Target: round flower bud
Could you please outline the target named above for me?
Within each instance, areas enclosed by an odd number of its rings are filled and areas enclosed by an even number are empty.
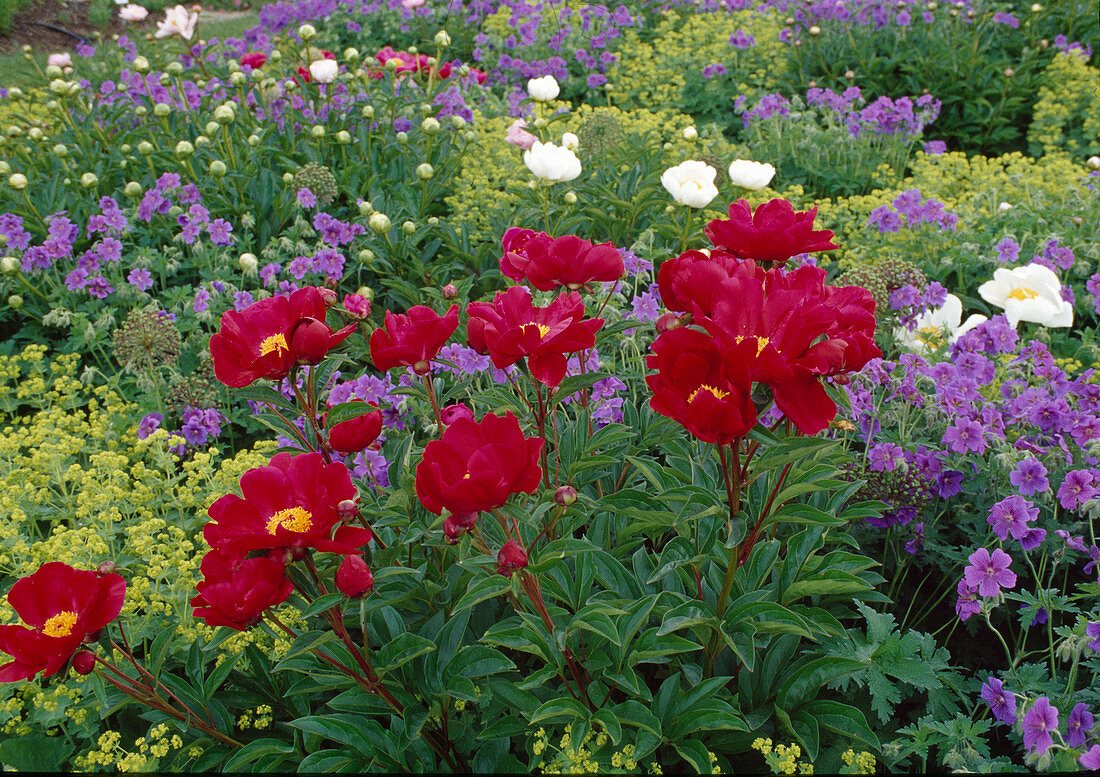
[[[452,299],[456,297],[458,292],[457,287],[453,284],[449,283],[442,286],[441,292],[444,299]]]
[[[241,72],[235,72],[230,75],[229,81],[231,85],[235,87],[239,87],[244,86],[247,82],[247,77]]]
[[[253,134],[248,137],[247,142],[250,147],[255,147],[260,144],[261,138],[257,135]]]
[[[335,134],[335,140],[338,144],[345,145],[350,144],[352,139],[350,133],[345,130],[342,130]]]
[[[257,272],[258,266],[258,259],[254,254],[245,252],[239,257],[239,265],[242,271],[247,275],[253,275]]]
[[[14,173],[7,179],[10,187],[16,190],[24,190],[28,184],[28,180],[26,176],[19,173]]]
[[[452,41],[450,36],[446,30],[439,30],[434,37],[434,42],[437,47],[442,48],[450,47]]]
[[[88,650],[80,650],[73,656],[72,663],[72,667],[75,672],[80,675],[89,675],[94,671],[96,660],[95,654]]]
[[[1030,10],[1035,13],[1041,12],[1043,9],[1042,5],[1038,3],[1035,3],[1030,6]]]
[[[175,154],[179,157],[185,159],[191,157],[194,153],[195,149],[191,142],[184,140],[177,143],[175,147]]]
[[[294,179],[294,174],[289,172],[283,173],[282,179],[285,184],[289,184],[293,183]]]
[[[16,101],[20,101],[24,96],[24,92],[20,88],[16,87],[12,87],[8,92],[9,99]]]
[[[45,135],[41,128],[37,127],[32,127],[27,133],[30,140],[35,141],[40,141],[44,139]]]
[[[1041,50],[1044,50],[1048,48],[1050,44],[1049,40],[1044,38],[1045,39],[1041,39],[1038,45]]]
[[[97,575],[102,576],[115,573],[117,568],[115,562],[109,560],[100,563],[97,567]]]
[[[14,294],[8,297],[7,304],[13,309],[18,309],[22,307],[24,303],[24,298],[18,294]]]
[[[16,274],[21,268],[21,262],[17,258],[8,256],[0,259],[0,273],[7,275]]]
[[[357,257],[361,263],[369,267],[375,258],[374,252],[368,249],[363,249],[358,252]]]
[[[366,105],[361,110],[361,116],[369,119],[373,118],[375,114],[374,107],[370,105]]]
[[[133,109],[135,114],[140,117],[144,117],[148,114],[148,110],[145,105],[140,105]],[[58,105],[55,101],[51,101],[54,105]],[[51,105],[48,103],[47,108]]]
[[[403,145],[408,143],[408,135],[404,131],[395,133],[395,138],[398,143]]]
[[[90,189],[98,185],[99,179],[94,173],[89,172],[82,175],[80,181],[83,188]]]
[[[853,70],[849,70],[845,71],[844,76],[846,79],[851,80],[855,78],[855,74]]]
[[[411,236],[415,233],[417,228],[415,223],[407,220],[402,224],[401,228],[404,234]]]
[[[232,123],[236,118],[234,109],[228,104],[224,104],[215,109],[214,114],[215,121],[219,124],[226,125]]]
[[[354,518],[359,513],[359,505],[353,500],[347,499],[339,502],[336,508],[338,517],[343,521],[348,521]]]
[[[322,125],[313,125],[310,130],[311,136],[315,138],[323,138],[326,133],[326,128]]]
[[[213,160],[209,166],[209,174],[215,178],[221,178],[225,176],[227,172],[227,168],[224,162],[220,160]]]
[[[124,194],[131,198],[137,198],[143,195],[143,188],[139,182],[131,181],[124,186]]]
[[[432,165],[428,163],[421,163],[416,169],[416,176],[422,180],[430,180],[434,175],[434,169]]]
[[[463,140],[467,142],[473,142],[476,138],[476,133],[471,130],[466,130],[462,135]]]
[[[48,65],[44,72],[47,78],[59,78],[63,75],[63,71],[59,66],[55,65]]]
[[[184,71],[183,65],[178,61],[173,61],[167,65],[166,72],[173,77],[179,77]]]
[[[1083,218],[1079,216],[1075,216],[1072,220],[1075,226],[1081,226],[1084,222]]]
[[[309,42],[317,37],[317,32],[315,27],[310,24],[302,24],[298,29],[298,34],[302,41]]]
[[[441,125],[439,121],[433,117],[428,117],[423,120],[421,124],[421,128],[424,133],[428,135],[437,135],[441,130]]]
[[[205,135],[197,135],[193,144],[197,147],[202,147],[206,146],[210,144],[209,138]]]
[[[388,232],[392,226],[390,218],[382,213],[376,212],[369,218],[369,226],[376,234],[383,234]]]
[[[534,122],[534,126],[537,128],[544,128],[548,125],[548,121],[543,117],[537,117]]]
[[[356,292],[357,295],[364,297],[369,301],[373,301],[375,295],[372,288],[367,286],[361,286]]]
[[[435,216],[430,216],[427,220],[427,224],[431,226],[437,225],[439,221],[439,218]]]
[[[1093,170],[1097,170],[1100,169],[1100,156],[1095,155],[1089,157],[1087,161],[1087,166]]]
[[[372,204],[368,201],[363,200],[358,203],[358,210],[361,217],[366,217],[372,214],[373,212]]]
[[[211,121],[206,124],[204,131],[209,135],[214,135],[218,133],[220,129],[220,125],[216,121]]]
[[[1004,77],[1010,78],[1014,76],[1015,72],[1013,68],[1007,68],[1003,71]]]
[[[526,567],[528,558],[526,551],[514,540],[509,540],[501,549],[498,554],[498,572],[503,575],[510,576],[515,572],[520,570]]]
[[[141,141],[138,145],[137,149],[139,153],[146,156],[152,154],[155,150],[153,145],[147,141]]]
[[[554,499],[557,504],[564,506],[569,506],[577,502],[578,496],[576,489],[569,485],[562,485],[555,490]]]
[[[171,112],[171,106],[164,103],[155,103],[153,110],[154,115],[159,118],[167,117]]]
[[[563,199],[566,204],[573,205],[577,203],[578,199],[576,193],[572,191],[569,191],[564,194]]]
[[[350,47],[345,49],[344,54],[343,52],[344,59],[350,62],[354,62],[359,59],[360,53],[355,47]]]
[[[821,29],[818,25],[814,25],[809,28],[808,32],[812,36],[816,36],[821,33]]]
[[[141,73],[147,72],[150,68],[150,65],[147,59],[142,56],[137,56],[131,64],[136,72]]]
[[[457,129],[463,129],[466,125],[466,120],[462,116],[456,115],[452,115],[450,118],[453,127]]]
[[[392,59],[387,60],[383,66],[386,69],[392,72],[397,70],[398,64],[397,59]]]
[[[687,140],[694,140],[698,138],[698,133],[696,127],[692,125],[690,125],[682,130],[683,137]]]
[[[339,591],[350,598],[358,598],[363,596],[373,588],[374,582],[373,576],[369,567],[361,555],[353,554],[347,554],[337,570],[336,577],[336,585]]]
[[[676,313],[668,312],[661,315],[656,322],[656,328],[659,333],[663,333],[668,330],[676,328],[682,325],[680,318]]]

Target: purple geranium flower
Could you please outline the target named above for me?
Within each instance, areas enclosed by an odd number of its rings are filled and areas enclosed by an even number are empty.
[[[998,548],[994,550],[992,554],[985,548],[980,548],[968,557],[970,565],[964,568],[964,579],[968,586],[977,586],[979,595],[985,597],[997,596],[1002,588],[1013,588],[1016,583],[1016,575],[1009,569],[1012,559],[1008,554]]]
[[[1085,744],[1087,735],[1091,734],[1094,723],[1094,717],[1089,710],[1087,704],[1082,702],[1075,705],[1068,718],[1065,741],[1067,745],[1077,748]]]
[[[141,268],[133,268],[130,272],[127,277],[128,282],[142,292],[146,291],[153,286],[153,282],[151,274],[147,269]]]
[[[951,451],[960,454],[971,451],[979,455],[984,454],[987,448],[982,425],[976,421],[965,417],[959,417],[952,426],[948,427],[940,442]]]
[[[1013,538],[1018,540],[1026,536],[1030,528],[1027,524],[1038,517],[1040,511],[1031,502],[1018,495],[1013,495],[994,504],[990,511],[987,521],[993,528],[995,534],[1003,541],[1011,534]]]
[[[999,722],[1011,725],[1016,722],[1016,700],[1014,694],[1003,689],[1003,683],[1000,679],[990,676],[982,686],[980,694],[981,698],[988,703],[994,716]]]
[[[1048,471],[1037,459],[1029,458],[1021,461],[1010,474],[1009,479],[1012,485],[1016,487],[1022,495],[1030,495],[1049,490],[1049,482],[1046,476]]]
[[[977,590],[975,587],[969,586],[964,578],[959,581],[957,587],[957,592],[958,596],[955,608],[957,616],[961,621],[965,621],[972,615],[980,613],[981,605],[976,598]]]
[[[1079,761],[1086,769],[1093,770],[1100,770],[1100,745],[1093,745],[1087,752],[1081,755]]]
[[[1068,510],[1075,510],[1084,502],[1090,499],[1095,495],[1094,476],[1090,470],[1073,470],[1068,472],[1057,493],[1058,498],[1062,507]]]
[[[1052,745],[1051,731],[1057,730],[1058,724],[1058,709],[1050,704],[1049,699],[1044,696],[1037,699],[1025,715],[1021,724],[1025,749],[1029,752],[1036,752],[1040,755],[1044,754]]]

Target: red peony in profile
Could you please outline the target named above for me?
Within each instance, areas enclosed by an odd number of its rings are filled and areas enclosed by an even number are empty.
[[[525,438],[515,417],[510,412],[501,417],[489,413],[479,422],[460,417],[445,429],[440,439],[429,442],[425,448],[422,460],[416,469],[416,492],[425,508],[439,515],[447,510],[456,515],[474,514],[502,506],[512,494],[533,492],[538,486],[543,472],[538,463],[544,442],[541,438]]]
[[[567,368],[567,355],[593,347],[596,333],[603,325],[603,319],[583,319],[585,311],[580,295],[575,292],[562,293],[546,308],[534,306],[530,293],[523,287],[516,286],[497,294],[492,303],[471,302],[466,309],[470,318],[467,329],[470,347],[482,354],[488,353],[496,367],[505,368],[526,357],[529,371],[536,380],[550,387],[560,385]]]
[[[289,297],[277,296],[258,301],[241,311],[227,311],[222,315],[220,331],[211,337],[210,348],[216,379],[228,386],[236,388],[247,386],[259,378],[278,380],[287,376],[297,362],[316,363],[327,351],[341,342],[355,330],[354,324],[335,332],[325,324],[326,308],[322,297],[315,287],[307,287],[295,291]]]
[[[239,556],[211,549],[204,557],[200,567],[203,578],[196,586],[198,594],[190,601],[195,616],[213,627],[224,626],[243,631],[258,623],[267,609],[279,605],[288,598],[293,588],[291,581],[286,577],[284,564],[280,560],[264,557],[241,560]]]
[[[287,453],[276,454],[268,466],[251,469],[242,475],[240,482],[243,498],[231,493],[221,497],[208,510],[211,522],[204,527],[204,536],[209,545],[228,554],[242,555],[256,549],[307,549],[344,554],[356,552],[372,538],[371,530],[342,524],[338,508],[343,500],[354,500],[357,492],[346,466],[341,463],[324,464],[321,454],[313,452],[292,456]]]
[[[663,333],[652,345],[653,353],[647,357],[647,367],[656,370],[656,374],[647,376],[646,381],[653,393],[650,403],[653,410],[678,422],[693,436],[705,442],[725,445],[745,435],[757,424],[757,413],[751,398],[752,381],[748,368],[757,345],[753,342],[743,341],[723,350],[718,341],[707,334],[691,328],[676,328]]]
[[[544,233],[513,227],[505,232],[502,241],[504,253],[500,261],[500,269],[507,277],[520,282],[525,281],[538,290],[551,291],[564,286],[573,291],[579,290],[594,282],[609,282],[618,280],[626,270],[619,250],[609,243],[595,245],[576,236],[551,237]]]
[[[329,444],[335,451],[345,454],[357,453],[364,450],[376,440],[381,432],[383,419],[381,410],[376,409],[361,415],[335,424],[328,430]],[[356,403],[363,400],[351,400]]]
[[[126,585],[122,577],[114,573],[101,575],[91,571],[78,570],[59,562],[50,562],[41,566],[36,572],[17,581],[8,594],[8,602],[25,625],[0,625],[0,651],[12,656],[12,661],[0,666],[0,682],[12,682],[31,679],[40,671],[47,678],[57,673],[79,649],[89,635],[97,632],[119,616],[124,601]]]
[[[777,198],[761,204],[754,212],[746,200],[740,199],[729,206],[729,219],[711,221],[704,230],[713,244],[739,258],[782,263],[798,254],[837,249],[832,240],[835,234],[829,230],[813,230],[813,224],[817,211],[817,206],[807,212],[796,212],[789,201]]]
[[[398,366],[411,366],[417,374],[423,375],[428,372],[430,361],[436,357],[443,346],[458,327],[459,308],[455,303],[443,317],[427,306],[413,306],[405,315],[386,312],[383,326],[372,333],[370,340],[371,359],[378,370],[385,371]]]

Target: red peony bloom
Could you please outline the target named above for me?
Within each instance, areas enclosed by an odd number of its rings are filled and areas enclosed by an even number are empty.
[[[659,336],[652,346],[653,353],[647,357],[647,366],[658,372],[645,378],[654,395],[649,402],[653,410],[678,422],[692,435],[705,442],[725,445],[747,434],[757,423],[757,415],[751,396],[752,381],[748,369],[755,343],[743,341],[723,350],[717,340],[705,333],[692,328],[675,328]]]
[[[387,62],[392,60],[396,61],[396,73],[419,73],[428,74],[432,69],[427,55],[421,54],[414,55],[404,51],[399,52],[394,50],[391,46],[386,46],[377,52],[376,57],[377,62],[384,68]],[[442,79],[448,78],[451,74],[451,63],[443,63],[437,70],[436,77]],[[371,77],[378,78],[382,76],[381,71],[371,72]]]
[[[470,318],[467,330],[470,347],[482,354],[488,353],[496,367],[504,368],[526,357],[528,369],[535,379],[552,388],[561,383],[567,368],[566,355],[594,347],[596,332],[603,326],[603,319],[582,320],[585,310],[580,295],[575,292],[562,293],[547,307],[534,307],[529,290],[518,286],[498,293],[492,303],[471,302],[466,309]]]
[[[251,51],[243,55],[240,59],[240,65],[247,66],[256,69],[262,68],[267,61],[267,57],[264,53],[257,51]]]
[[[754,213],[748,202],[741,199],[729,206],[729,220],[712,220],[704,230],[714,245],[729,252],[738,258],[784,262],[797,254],[836,249],[832,241],[834,233],[828,230],[813,230],[813,224],[817,211],[816,206],[809,212],[796,212],[789,201],[777,198],[761,204]]]
[[[364,450],[376,440],[381,432],[382,424],[382,410],[375,409],[362,415],[335,424],[328,430],[329,436],[329,444],[335,451],[345,454],[357,453]],[[355,402],[362,402],[362,400],[351,400]]]
[[[56,674],[76,652],[87,638],[118,617],[124,602],[126,583],[118,574],[99,575],[91,571],[78,570],[59,562],[48,562],[32,574],[17,581],[8,593],[8,602],[28,628],[21,625],[0,625],[0,650],[14,659],[0,667],[0,683],[32,679],[40,670],[45,678]]]
[[[338,509],[343,500],[355,500],[356,490],[346,466],[341,463],[324,464],[320,453],[313,452],[292,456],[286,453],[275,454],[268,466],[251,469],[242,476],[240,482],[243,498],[231,493],[222,497],[209,508],[210,522],[204,528],[204,536],[210,546],[226,553],[243,555],[252,550],[277,548],[292,549],[312,548],[322,552],[355,553],[372,538],[369,529],[342,525]]]
[[[657,278],[662,303],[668,310],[686,313],[709,314],[711,307],[711,297],[720,283],[736,274],[741,274],[762,278],[764,271],[751,261],[744,261],[723,250],[717,249],[705,251],[690,250],[661,264]]]
[[[220,331],[211,337],[210,348],[216,378],[227,386],[238,388],[246,386],[260,378],[278,380],[286,377],[297,362],[315,363],[329,349],[340,343],[356,329],[353,324],[334,333],[324,322],[326,313],[324,301],[316,288],[306,287],[293,292],[290,297],[276,296],[261,300],[240,311],[227,311],[222,315]]]
[[[374,580],[371,570],[360,554],[350,554],[345,556],[337,571],[335,578],[336,585],[339,591],[350,598],[358,598],[373,589]]]
[[[873,342],[875,323],[870,293],[857,287],[829,287],[824,285],[824,270],[806,266],[788,274],[779,269],[768,271],[764,280],[739,275],[722,282],[713,295],[713,313],[699,322],[724,344],[754,343],[756,347],[747,357],[753,379],[770,385],[777,406],[805,435],[820,432],[836,414],[836,407],[819,380],[861,369],[869,359],[882,354]]]
[[[422,460],[416,469],[416,490],[422,504],[430,511],[440,515],[445,509],[457,515],[476,513],[500,507],[514,493],[532,493],[538,486],[543,471],[538,463],[544,441],[539,438],[525,438],[514,415],[508,413],[502,417],[487,413],[480,423],[462,417],[446,428],[440,439],[429,442],[425,448]]]
[[[417,374],[422,375],[428,373],[430,361],[436,357],[443,346],[458,327],[459,308],[455,303],[443,317],[427,306],[413,306],[406,315],[385,312],[384,326],[372,332],[370,340],[371,357],[377,369],[383,371],[399,366],[411,366]]]
[[[625,270],[621,254],[611,243],[595,245],[576,236],[551,237],[544,233],[512,227],[505,232],[502,241],[504,253],[500,261],[500,269],[508,277],[520,282],[525,281],[535,288],[545,292],[565,286],[571,290],[578,290],[595,281],[608,282],[619,280]]]
[[[210,626],[224,626],[243,631],[258,623],[267,609],[279,605],[288,598],[293,588],[291,581],[285,575],[285,567],[281,561],[266,557],[241,560],[239,556],[211,549],[204,557],[200,569],[204,578],[196,586],[198,593],[190,602],[194,610],[194,616],[203,620]]]

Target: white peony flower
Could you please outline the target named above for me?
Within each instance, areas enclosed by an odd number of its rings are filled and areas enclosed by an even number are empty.
[[[527,92],[532,99],[545,102],[555,99],[560,94],[560,88],[558,83],[552,75],[547,75],[542,77],[529,80],[527,86]]]
[[[567,132],[562,135],[562,146],[571,151],[575,151],[579,146],[579,137],[573,133]]]
[[[948,343],[953,343],[964,334],[987,320],[986,316],[971,314],[961,326],[962,302],[956,295],[948,294],[945,302],[941,307],[925,312],[916,319],[914,329],[902,327],[895,330],[895,335],[905,348],[918,354],[925,354],[932,350],[946,337]]]
[[[1010,269],[1002,268],[996,270],[992,279],[979,287],[978,292],[985,301],[1004,309],[1007,320],[1014,327],[1021,321],[1028,321],[1051,327],[1067,327],[1073,324],[1073,307],[1061,297],[1062,286],[1057,275],[1047,267],[1035,263]]]
[[[322,84],[328,84],[335,81],[339,69],[339,65],[335,60],[325,59],[320,59],[310,63],[309,70],[312,80],[317,83]]]
[[[123,6],[119,11],[119,18],[124,21],[135,22],[144,20],[148,15],[148,10],[144,7],[138,4],[130,3]]]
[[[776,172],[775,168],[770,164],[744,160],[736,160],[730,164],[728,172],[729,177],[734,184],[750,190],[761,190],[770,183]]]
[[[717,171],[702,161],[689,160],[666,170],[662,175],[661,183],[677,203],[696,208],[706,207],[718,194],[718,190],[714,183]]]
[[[576,154],[571,150],[553,144],[536,141],[523,154],[524,163],[532,173],[540,179],[548,183],[565,182],[573,180],[579,176],[582,169],[580,161]]]
[[[47,59],[47,65],[52,66],[56,66],[62,68],[68,67],[72,65],[71,55],[67,52],[50,54]]]
[[[157,23],[158,28],[155,37],[162,38],[177,34],[185,40],[190,41],[194,33],[198,20],[198,12],[189,13],[182,5],[177,5],[165,11],[165,19]]]

